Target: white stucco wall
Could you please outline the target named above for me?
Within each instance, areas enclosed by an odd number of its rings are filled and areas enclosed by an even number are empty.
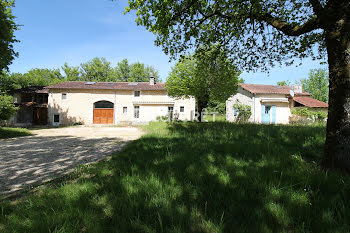
[[[287,96],[282,94],[257,94],[255,98],[255,122],[260,123],[262,122],[262,105],[271,106],[276,106],[276,124],[288,124],[289,122],[289,118],[291,114],[291,112],[289,100]],[[270,101],[267,100],[272,100]]]
[[[234,115],[234,110],[233,105],[238,101],[243,104],[251,106],[253,112],[253,105],[254,95],[249,92],[240,87],[239,86],[237,94],[230,97],[226,102],[226,120],[232,122],[233,122],[237,119],[236,118]],[[249,121],[253,121],[254,117],[252,113],[251,119],[250,117]]]
[[[60,114],[60,125],[68,125],[76,122],[80,122],[88,125],[93,123],[93,106],[96,101],[108,101],[114,103],[114,121],[116,124],[125,122],[126,123],[142,123],[156,120],[157,116],[166,115],[168,112],[168,106],[174,106],[174,112],[177,110],[180,114],[179,119],[182,120],[191,120],[191,111],[195,110],[195,98],[176,100],[168,96],[166,91],[141,91],[141,95],[138,97],[134,97],[134,91],[128,90],[83,90],[51,89],[49,94],[48,103],[48,114],[49,124],[53,124],[53,118],[54,114]],[[140,106],[139,119],[134,118],[134,106]],[[67,93],[67,99],[62,100],[62,93]],[[180,105],[185,107],[184,113],[180,113]],[[127,107],[127,113],[123,114],[123,107]]]
[[[233,106],[237,100],[243,104],[251,106],[252,111],[252,115],[249,121],[252,122],[261,123],[262,119],[262,105],[271,106],[276,106],[276,124],[289,124],[289,117],[291,114],[289,99],[286,95],[278,94],[253,94],[240,87],[239,87],[236,95],[230,97],[226,102],[226,120],[231,122],[235,121]]]

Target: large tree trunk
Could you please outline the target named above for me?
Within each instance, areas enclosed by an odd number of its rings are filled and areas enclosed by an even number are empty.
[[[329,89],[329,112],[328,117],[326,141],[322,165],[325,169],[335,169],[344,171],[350,173],[350,12],[343,12],[345,11],[349,11],[349,9],[345,10],[338,6],[332,13],[325,29],[326,43],[328,53],[329,73],[330,78]]]
[[[198,121],[201,122],[203,121],[203,110],[207,107],[208,103],[208,101],[198,100],[197,105],[197,110],[199,115],[198,117]]]

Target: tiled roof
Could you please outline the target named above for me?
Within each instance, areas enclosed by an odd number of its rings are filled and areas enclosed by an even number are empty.
[[[27,87],[19,89],[13,90],[12,93],[48,93],[48,89],[47,89],[43,86],[30,86],[28,87]]]
[[[266,85],[258,84],[251,84],[241,83],[237,85],[241,86],[244,89],[254,94],[290,94],[291,87],[287,86]],[[311,95],[308,93],[304,92],[302,93],[296,93],[296,95]]]
[[[297,96],[293,98],[293,100],[307,107],[316,108],[328,108],[328,104],[324,102],[317,100],[308,96]]]
[[[157,83],[154,85],[150,85],[149,82],[137,82],[133,83],[127,82],[80,82],[66,81],[68,82],[64,82],[48,86],[48,87],[45,88],[52,89],[90,89],[111,90],[165,90],[165,84],[163,83]]]

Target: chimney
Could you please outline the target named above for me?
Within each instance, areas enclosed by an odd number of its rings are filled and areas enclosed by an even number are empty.
[[[156,83],[155,78],[152,72],[150,75],[150,85],[155,85]]]
[[[302,93],[303,92],[302,87],[302,85],[300,84],[293,84],[291,88],[294,92],[295,93]]]

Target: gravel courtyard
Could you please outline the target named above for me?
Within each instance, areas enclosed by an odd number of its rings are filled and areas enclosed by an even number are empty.
[[[69,127],[67,128],[44,129],[32,130],[33,136],[0,140],[0,196],[10,194],[16,191],[32,185],[47,181],[51,179],[72,171],[78,165],[96,161],[102,158],[122,149],[126,144],[129,141],[138,139],[142,134],[141,129],[134,127]]]

